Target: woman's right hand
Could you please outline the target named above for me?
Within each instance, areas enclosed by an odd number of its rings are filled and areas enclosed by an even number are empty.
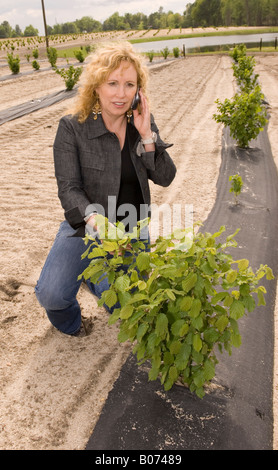
[[[87,220],[86,224],[88,224],[95,230],[93,231],[97,231],[97,226],[95,220],[97,214],[92,214],[88,220]]]

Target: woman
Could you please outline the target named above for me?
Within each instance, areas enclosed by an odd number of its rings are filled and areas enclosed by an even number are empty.
[[[101,213],[108,218],[111,223],[121,219],[130,228],[147,216],[150,203],[150,193],[148,179],[159,185],[168,186],[175,176],[176,168],[165,149],[169,146],[160,139],[157,127],[150,113],[146,96],[147,72],[140,55],[136,54],[129,43],[106,45],[94,53],[84,75],[77,99],[71,114],[63,117],[60,121],[54,144],[54,157],[55,171],[58,187],[58,195],[65,213],[65,219],[61,224],[52,248],[48,256],[35,289],[38,300],[45,309],[50,321],[58,330],[70,335],[83,335],[80,308],[76,297],[81,281],[76,280],[91,261],[80,257],[85,250],[82,237],[86,231],[97,235],[96,214]],[[98,284],[87,283],[91,291],[98,297],[109,287],[106,277]],[[139,88],[140,102],[138,108],[132,111],[131,106]],[[128,211],[128,217],[124,218]]]

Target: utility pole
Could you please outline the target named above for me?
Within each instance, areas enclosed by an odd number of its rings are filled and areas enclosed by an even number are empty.
[[[47,26],[45,12],[44,4],[44,0],[41,0],[43,15],[44,25],[45,33],[46,45],[47,50],[49,46],[47,32]]]

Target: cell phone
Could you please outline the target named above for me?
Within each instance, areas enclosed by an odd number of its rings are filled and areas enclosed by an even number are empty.
[[[134,111],[135,110],[140,102],[139,90],[139,86],[138,88],[132,102],[131,107]]]

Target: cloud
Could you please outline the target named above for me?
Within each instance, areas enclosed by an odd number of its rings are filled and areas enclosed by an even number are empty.
[[[56,23],[62,23],[76,20],[86,16],[90,16],[97,20],[102,22],[117,11],[122,15],[126,13],[135,13],[142,12],[147,15],[157,11],[161,5],[165,11],[183,12],[188,1],[184,0],[176,0],[169,2],[169,0],[136,0],[61,0],[44,0],[47,24],[52,26]],[[24,32],[25,27],[31,24],[38,29],[40,34],[44,34],[41,2],[37,0],[10,0],[4,5],[0,5],[0,23],[7,20],[13,28],[17,23]]]

